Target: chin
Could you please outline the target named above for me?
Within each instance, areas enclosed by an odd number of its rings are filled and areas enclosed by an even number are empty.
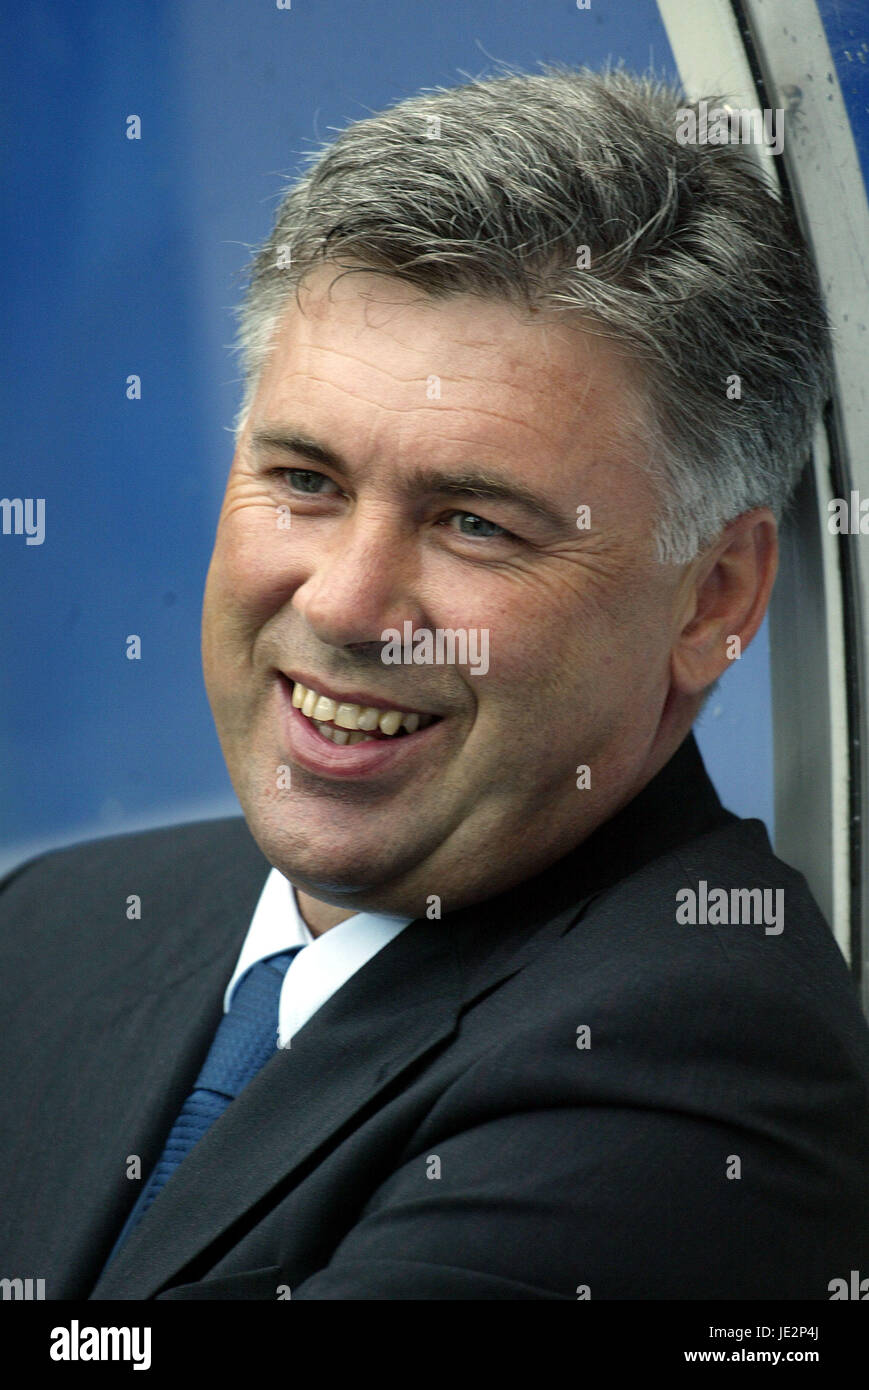
[[[349,852],[346,845],[338,846],[325,835],[318,835],[316,841],[295,827],[276,823],[274,813],[268,810],[260,814],[246,814],[247,822],[253,836],[266,858],[298,888],[341,907],[345,897],[363,893],[373,885],[393,876],[394,864],[379,864],[376,855],[383,848],[382,842],[359,845]],[[304,816],[300,815],[296,823],[304,826]]]

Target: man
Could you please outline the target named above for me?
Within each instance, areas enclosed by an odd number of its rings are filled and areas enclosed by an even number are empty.
[[[204,601],[203,666],[221,743],[246,819],[173,828],[48,855],[10,875],[3,894],[4,1090],[2,1273],[44,1278],[49,1299],[325,1299],[828,1298],[830,1282],[869,1264],[869,1035],[843,960],[801,876],[774,858],[763,826],[724,811],[704,771],[690,729],[708,690],[759,629],[775,577],[777,521],[797,480],[829,382],[827,331],[817,283],[800,237],[739,148],[677,142],[678,95],[630,76],[546,69],[419,97],[347,129],[287,196],[254,267],[241,325],[248,383]]]

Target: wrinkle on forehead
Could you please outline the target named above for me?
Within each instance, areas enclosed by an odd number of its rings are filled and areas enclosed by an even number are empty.
[[[380,418],[405,416],[412,432],[415,416],[428,434],[433,428],[458,442],[465,437],[473,448],[504,447],[498,436],[519,430],[563,459],[580,436],[597,456],[644,467],[650,434],[643,417],[638,366],[603,334],[586,331],[576,317],[527,310],[503,300],[467,294],[433,297],[394,277],[365,273],[341,277],[334,267],[321,267],[300,286],[300,304],[292,297],[277,322],[259,388],[259,404],[275,422],[299,404],[331,409],[322,393],[339,392],[361,407],[375,409]],[[425,389],[432,376],[440,381],[440,397],[429,398]],[[475,420],[482,422],[478,439],[466,427]],[[452,415],[461,434],[449,436],[448,420]],[[368,435],[374,428],[371,417],[362,427]]]

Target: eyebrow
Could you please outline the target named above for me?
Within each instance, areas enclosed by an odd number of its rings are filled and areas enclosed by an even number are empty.
[[[251,440],[251,447],[259,453],[269,450],[288,452],[322,464],[347,471],[346,464],[339,454],[323,445],[309,435],[293,429],[277,431],[267,429],[254,431]]]
[[[551,527],[560,529],[573,524],[573,517],[566,516],[532,490],[519,483],[479,469],[464,469],[458,472],[449,472],[426,466],[415,466],[401,479],[406,490],[434,494],[462,499],[467,498],[504,502],[519,506]],[[254,431],[250,445],[258,454],[273,449],[348,473],[352,472],[340,454],[304,432],[291,428],[277,431],[266,429]]]

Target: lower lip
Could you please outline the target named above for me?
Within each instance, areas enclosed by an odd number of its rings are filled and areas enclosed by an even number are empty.
[[[423,730],[389,739],[374,739],[354,744],[338,745],[319,733],[313,722],[292,705],[292,686],[282,675],[278,680],[279,694],[287,744],[293,760],[302,767],[312,772],[337,778],[363,778],[398,769],[429,749],[443,720],[436,721]]]

